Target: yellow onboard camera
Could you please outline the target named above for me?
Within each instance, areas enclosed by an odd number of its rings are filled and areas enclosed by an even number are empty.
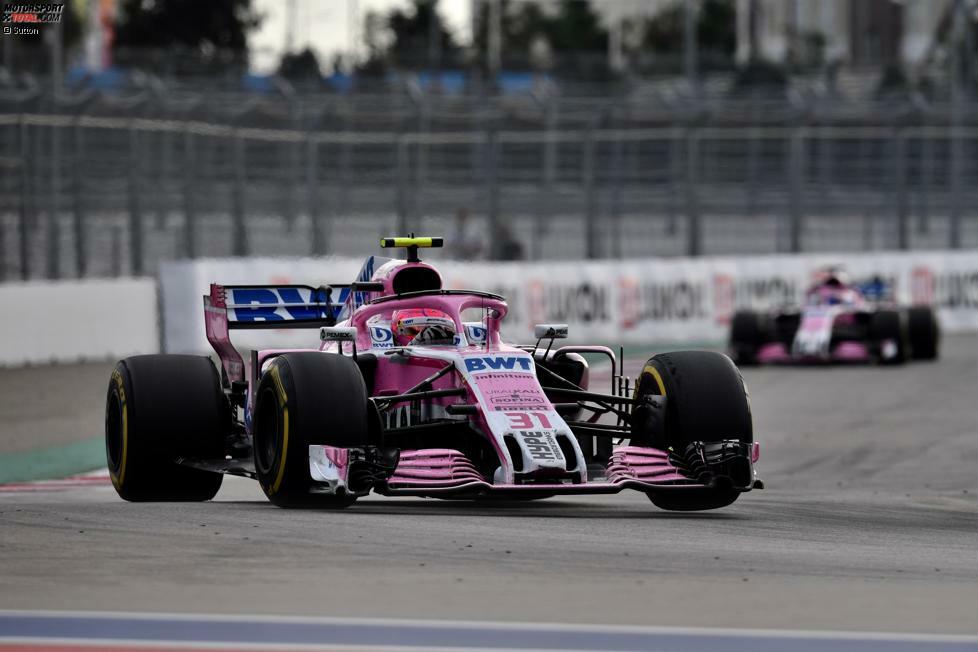
[[[444,238],[440,237],[417,237],[413,236],[405,237],[381,238],[381,248],[406,248],[408,252],[407,262],[421,262],[417,252],[419,248],[438,248],[443,247]]]

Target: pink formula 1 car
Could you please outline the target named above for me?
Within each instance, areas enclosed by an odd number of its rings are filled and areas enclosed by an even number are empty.
[[[345,507],[372,491],[382,495],[477,499],[531,499],[566,494],[614,493],[631,488],[647,494],[658,507],[675,510],[700,510],[728,506],[743,492],[763,487],[753,471],[758,456],[746,389],[736,366],[723,354],[699,351],[660,354],[650,358],[634,383],[619,373],[620,359],[606,346],[552,346],[568,333],[565,325],[538,325],[536,345],[505,345],[499,333],[508,308],[501,296],[481,292],[443,289],[439,272],[418,259],[418,247],[442,245],[439,238],[384,239],[383,246],[408,248],[407,261],[368,257],[356,282],[343,286],[212,286],[205,302],[206,334],[221,361],[220,374],[208,357],[180,355],[136,356],[120,361],[112,374],[107,396],[106,435],[108,465],[116,491],[128,501],[207,500],[217,494],[224,473],[256,478],[271,502],[283,507]],[[252,350],[248,365],[229,341],[229,328],[315,328],[321,341],[307,350]],[[611,386],[605,393],[590,388],[587,356],[606,357],[611,365]]]
[[[877,278],[860,287],[849,283],[844,272],[837,268],[828,268],[818,272],[801,308],[788,307],[768,313],[742,311],[735,314],[731,326],[729,345],[731,357],[741,366],[770,363],[854,363],[876,362],[887,364],[900,364],[909,359],[932,360],[938,357],[940,333],[935,314],[929,306],[899,307],[890,300],[885,283]]]

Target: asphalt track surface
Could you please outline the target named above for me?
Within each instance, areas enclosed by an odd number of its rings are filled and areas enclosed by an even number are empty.
[[[703,628],[825,631],[781,641],[781,649],[978,649],[978,638],[837,639],[836,631],[978,635],[978,337],[948,337],[941,361],[894,368],[856,367],[745,370],[761,452],[760,471],[769,488],[746,495],[730,508],[708,513],[678,514],[659,511],[641,494],[550,499],[542,502],[483,504],[371,497],[344,512],[280,510],[268,504],[254,482],[228,478],[216,501],[202,504],[126,504],[103,481],[0,494],[0,609],[213,614],[585,624],[692,628],[684,641],[659,632],[656,646],[607,642],[593,649],[716,649]],[[25,395],[22,406],[2,402],[5,440],[42,428],[73,422],[100,427],[104,386],[110,365],[88,365],[85,369],[31,370],[36,388],[69,386],[63,376],[92,376],[94,405],[74,397],[45,413]],[[724,649],[765,649],[750,632],[725,637]],[[0,617],[0,637],[21,618]],[[16,385],[13,372],[2,372],[0,387]],[[635,373],[642,360],[632,359],[627,368]],[[46,389],[31,396],[57,396]]]

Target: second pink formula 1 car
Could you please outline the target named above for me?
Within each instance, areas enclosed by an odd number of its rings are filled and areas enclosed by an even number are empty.
[[[119,362],[109,383],[106,416],[107,461],[116,490],[126,500],[208,500],[218,492],[224,473],[256,478],[270,501],[282,507],[345,507],[369,493],[462,499],[531,499],[566,494],[615,493],[628,489],[644,492],[659,508],[700,511],[730,505],[744,492],[763,487],[753,471],[758,457],[747,393],[739,372],[727,356],[702,350],[653,355],[633,383],[621,373],[619,356],[604,346],[553,346],[568,333],[564,324],[538,324],[535,344],[517,346],[504,343],[499,331],[509,309],[502,297],[484,292],[444,289],[438,271],[417,258],[420,247],[440,246],[440,238],[385,238],[384,247],[407,247],[407,260],[368,257],[355,283],[341,286],[212,286],[205,299],[206,334],[221,361],[220,373],[208,357],[179,355],[134,356]],[[229,340],[229,330],[245,329],[313,328],[321,337],[306,350],[252,350],[248,365]],[[611,372],[611,385],[602,392],[591,386],[587,355],[607,358]]]
[[[732,358],[740,365],[810,363],[866,363],[899,364],[911,359],[932,360],[938,358],[940,334],[936,316],[929,306],[900,307],[887,298],[884,284],[879,279],[861,287],[849,283],[844,272],[836,267],[819,271],[815,283],[808,291],[804,305],[799,308],[788,306],[768,313],[745,311],[735,313],[731,325],[729,347]]]

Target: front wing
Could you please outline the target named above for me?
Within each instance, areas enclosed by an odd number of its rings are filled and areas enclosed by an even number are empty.
[[[744,491],[763,488],[763,484],[756,476],[754,467],[759,455],[759,444],[730,440],[716,443],[693,443],[681,454],[646,447],[622,446],[615,449],[602,477],[585,483],[527,482],[516,484],[493,483],[483,476],[463,454],[453,449],[429,449],[402,451],[399,464],[391,477],[373,488],[377,493],[390,496],[412,496],[473,497],[495,495],[515,496],[536,494],[557,495],[612,494],[631,489],[647,493],[683,492],[695,493],[722,488]]]

